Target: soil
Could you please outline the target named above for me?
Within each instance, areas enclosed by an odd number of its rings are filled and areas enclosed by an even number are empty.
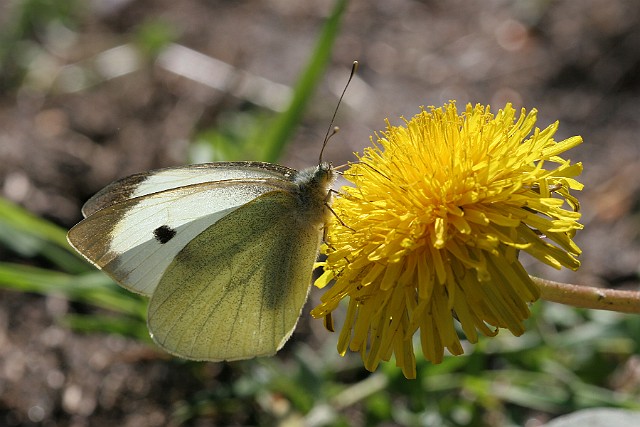
[[[355,159],[351,153],[367,146],[374,131],[383,129],[385,117],[394,125],[418,112],[421,105],[441,105],[454,98],[461,107],[468,102],[490,104],[495,111],[509,101],[517,108],[537,109],[541,129],[559,119],[558,140],[580,134],[585,142],[568,156],[583,163],[585,189],[580,196],[585,229],[577,235],[583,266],[577,273],[543,269],[531,263],[531,272],[547,278],[638,290],[640,258],[640,142],[640,3],[634,0],[560,0],[555,2],[356,0],[350,3],[336,44],[331,64],[282,163],[295,168],[314,165],[325,130],[354,59],[362,63],[335,123],[341,128],[324,155],[336,165]],[[9,63],[0,78],[0,185],[1,195],[66,228],[79,221],[81,203],[110,181],[142,170],[185,163],[189,142],[199,131],[224,122],[230,115],[258,102],[278,107],[278,95],[292,85],[312,51],[316,38],[333,2],[184,0],[124,1],[90,2],[72,14],[73,19],[40,26],[35,20],[19,45],[22,60],[29,60],[22,75]],[[153,426],[169,424],[177,403],[202,388],[212,389],[238,373],[227,364],[190,365],[186,374],[179,364],[144,344],[126,338],[73,332],[59,323],[64,314],[85,309],[56,297],[0,291],[0,425]],[[261,101],[246,93],[238,95],[239,82],[213,71],[199,77],[209,85],[193,80],[199,69],[186,49],[160,61],[131,57],[128,48],[142,27],[150,22],[172,30],[176,44],[234,67],[233,77],[246,72],[261,78],[274,95]],[[233,413],[199,418],[194,425],[257,424],[257,415]],[[0,5],[0,28],[12,28],[11,12],[20,6]],[[305,319],[294,340],[320,340]],[[18,261],[17,255],[0,248],[0,259]]]

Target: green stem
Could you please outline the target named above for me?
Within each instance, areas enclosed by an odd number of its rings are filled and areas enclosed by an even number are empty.
[[[282,153],[302,115],[331,58],[332,48],[339,32],[340,22],[349,0],[336,0],[333,10],[324,25],[310,59],[305,68],[301,73],[293,91],[294,95],[290,102],[287,111],[279,115],[274,123],[262,137],[262,145],[267,148],[259,159],[270,162],[276,162],[281,158]]]
[[[541,291],[541,298],[545,300],[583,308],[607,310],[628,313],[633,313],[640,314],[640,291],[619,290],[576,285],[556,282],[531,276],[532,280],[538,285]]]

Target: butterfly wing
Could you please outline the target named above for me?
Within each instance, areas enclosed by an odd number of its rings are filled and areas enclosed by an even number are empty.
[[[149,296],[153,293],[164,271],[172,260],[189,241],[234,210],[265,193],[294,185],[284,181],[273,179],[252,179],[200,183],[166,190],[115,202],[93,213],[70,230],[67,237],[71,245],[95,265],[107,273],[124,287],[132,291]]]
[[[104,208],[127,200],[175,188],[202,183],[226,180],[271,179],[289,180],[296,172],[295,170],[275,164],[260,162],[217,162],[159,169],[129,176],[114,182],[105,187],[88,200],[82,208],[83,215],[87,217]]]
[[[321,235],[321,224],[302,221],[297,199],[290,191],[276,191],[266,193],[231,213],[202,232],[185,246],[166,269],[150,301],[148,317],[148,326],[156,343],[171,353],[186,358],[200,360],[233,360],[273,354],[282,347],[293,331],[310,287],[312,271]]]

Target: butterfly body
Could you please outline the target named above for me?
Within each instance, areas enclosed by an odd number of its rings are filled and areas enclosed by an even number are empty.
[[[233,360],[273,354],[283,346],[295,327],[310,286],[312,271],[327,214],[328,192],[335,174],[327,163],[300,172],[274,164],[254,162],[222,162],[158,170],[132,176],[112,183],[89,200],[83,208],[84,220],[69,231],[68,239],[74,248],[127,289],[150,297],[148,323],[153,340],[169,352],[185,358],[200,360]]]

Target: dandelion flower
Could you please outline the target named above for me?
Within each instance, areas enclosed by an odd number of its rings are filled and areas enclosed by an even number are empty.
[[[445,347],[453,356],[463,354],[456,321],[469,342],[476,343],[479,334],[492,337],[503,327],[515,335],[524,333],[523,321],[530,315],[529,304],[539,298],[539,291],[517,258],[522,250],[552,267],[578,269],[580,250],[571,239],[579,228],[578,200],[569,192],[583,187],[574,177],[581,173],[582,166],[561,158],[559,154],[581,143],[582,139],[576,136],[557,142],[552,138],[558,127],[557,122],[542,130],[535,128],[536,111],[517,113],[509,103],[494,116],[489,107],[468,105],[461,114],[453,101],[441,108],[424,109],[402,126],[392,126],[371,138],[372,144],[343,175],[355,185],[342,188],[333,205],[336,216],[326,228],[324,273],[315,283],[319,288],[333,282],[311,314],[315,317],[328,317],[344,298],[349,299],[346,317],[338,342],[338,350],[343,356],[348,349],[359,352],[367,369],[372,371],[393,356],[407,378],[416,377],[413,336],[418,332],[424,357],[435,364],[442,361]]]

